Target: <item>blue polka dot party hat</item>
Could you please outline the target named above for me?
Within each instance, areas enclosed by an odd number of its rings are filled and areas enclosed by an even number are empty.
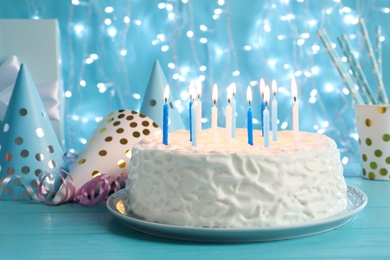
[[[38,199],[37,193],[39,184],[40,176],[56,172],[60,172],[60,168],[65,166],[62,149],[53,129],[35,85],[26,65],[22,64],[20,68],[4,119],[0,126],[0,200],[9,200]],[[56,180],[52,174],[48,180],[56,185]]]
[[[165,88],[168,84],[160,64],[158,60],[156,60],[153,67],[148,84],[147,88],[144,95],[142,105],[140,111],[143,114],[149,117],[161,127],[162,127],[163,117],[164,93]],[[185,129],[185,125],[178,111],[173,102],[174,100],[174,96],[176,93],[170,89],[170,94],[168,99],[169,109],[169,132],[181,129]]]

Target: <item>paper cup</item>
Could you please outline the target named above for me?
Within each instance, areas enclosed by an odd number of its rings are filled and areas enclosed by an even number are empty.
[[[359,137],[360,157],[362,168],[362,174],[364,178],[375,180],[390,180],[390,105],[380,104],[382,105],[354,105],[355,110],[357,129]]]

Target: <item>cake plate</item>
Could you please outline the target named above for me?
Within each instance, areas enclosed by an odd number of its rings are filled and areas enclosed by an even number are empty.
[[[124,189],[120,190],[109,197],[107,201],[107,208],[116,218],[132,229],[147,234],[166,238],[192,241],[207,242],[244,242],[267,241],[288,239],[318,234],[338,228],[348,223],[366,206],[368,199],[365,193],[353,186],[348,185],[347,194],[348,205],[345,210],[335,215],[319,220],[302,224],[278,227],[250,228],[203,228],[171,225],[152,222],[147,221],[126,210],[124,202],[128,196]]]

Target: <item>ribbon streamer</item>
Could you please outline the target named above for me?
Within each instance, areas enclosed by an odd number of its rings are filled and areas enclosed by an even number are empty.
[[[121,174],[115,178],[109,175],[103,174],[98,176],[97,176],[90,181],[86,183],[80,188],[73,200],[78,202],[83,205],[92,206],[98,204],[104,200],[107,199],[111,191],[116,192],[122,188],[121,184],[125,183],[127,177],[125,174]]]

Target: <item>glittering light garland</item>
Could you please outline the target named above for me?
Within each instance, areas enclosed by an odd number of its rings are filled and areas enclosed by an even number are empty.
[[[386,55],[390,48],[386,43],[390,6],[387,0],[362,0],[358,1],[336,0],[321,1],[307,0],[245,0],[161,0],[145,1],[125,0],[121,1],[85,0],[54,1],[46,0],[27,0],[16,8],[13,0],[1,0],[0,5],[0,18],[58,19],[60,24],[63,73],[65,88],[65,104],[67,113],[65,120],[65,149],[80,152],[98,123],[110,111],[121,108],[139,110],[154,60],[159,59],[167,78],[178,109],[187,124],[188,87],[191,80],[198,78],[203,81],[203,128],[211,127],[210,108],[213,103],[211,95],[213,83],[218,83],[220,97],[226,97],[226,88],[232,82],[237,83],[237,127],[245,127],[246,89],[249,84],[253,87],[253,104],[254,128],[259,128],[260,108],[259,78],[264,78],[269,86],[274,78],[278,83],[279,129],[292,129],[291,107],[293,103],[290,88],[291,76],[295,76],[298,84],[301,130],[326,134],[336,140],[342,156],[342,162],[347,165],[359,163],[356,131],[351,97],[316,34],[318,28],[326,28],[336,47],[336,36],[346,33],[370,83],[375,83],[357,24],[360,17],[366,20],[369,32],[374,38],[376,25],[382,25],[383,71],[387,68]],[[226,98],[219,98],[218,125],[224,126]]]

